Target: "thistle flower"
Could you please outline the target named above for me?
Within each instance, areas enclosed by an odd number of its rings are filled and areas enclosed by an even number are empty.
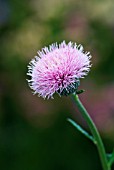
[[[53,98],[53,94],[57,92],[60,96],[63,95],[68,95],[75,92],[80,84],[80,78],[84,78],[90,70],[91,64],[90,65],[90,60],[91,56],[89,52],[83,52],[83,48],[82,45],[76,45],[76,43],[69,42],[67,45],[64,40],[63,42],[59,44],[55,43],[49,46],[49,48],[47,47],[44,48],[40,51],[38,51],[38,56],[34,56],[36,57],[29,63],[27,76],[28,75],[32,78],[28,81],[31,88],[34,92],[34,94],[38,93],[38,96],[42,96],[44,98]]]

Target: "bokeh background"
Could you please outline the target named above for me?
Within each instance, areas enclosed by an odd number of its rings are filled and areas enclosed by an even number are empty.
[[[87,139],[66,121],[68,117],[72,118],[84,127],[89,133],[89,130],[86,124],[69,97],[58,97],[56,94],[54,100],[44,100],[33,95],[27,83],[27,66],[30,60],[35,56],[37,51],[43,47],[55,42],[60,42],[63,40],[76,42],[85,46],[84,47],[85,51],[91,51],[93,65],[91,71],[87,77],[81,81],[81,88],[86,90],[86,92],[80,95],[80,97],[90,114],[99,129],[101,135],[107,151],[109,153],[113,150],[114,146],[114,0],[103,0],[99,1],[95,0],[80,1],[76,0],[25,0],[21,1],[17,0],[0,0],[0,170],[77,170],[102,170],[96,147]]]

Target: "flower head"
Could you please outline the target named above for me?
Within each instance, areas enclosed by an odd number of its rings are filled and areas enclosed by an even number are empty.
[[[27,73],[31,78],[32,79],[28,80],[30,86],[33,90],[36,95],[37,92],[38,96],[42,96],[44,98],[53,98],[53,94],[57,92],[60,96],[63,95],[68,95],[76,91],[78,87],[80,84],[80,78],[84,78],[87,74],[89,71],[91,66],[90,61],[90,57],[91,59],[90,53],[84,53],[83,51],[83,47],[80,45],[76,45],[76,43],[69,42],[67,45],[64,40],[63,42],[58,45],[57,43],[53,44],[48,47],[43,48],[41,51],[38,51],[38,56],[35,57],[30,63],[28,67],[28,73]]]

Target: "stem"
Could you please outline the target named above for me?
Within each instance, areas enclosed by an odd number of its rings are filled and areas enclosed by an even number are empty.
[[[103,169],[104,170],[111,170],[110,166],[108,165],[108,161],[106,155],[105,149],[101,138],[99,133],[94,123],[86,110],[82,104],[78,97],[78,95],[73,95],[74,98],[76,102],[76,104],[79,110],[82,114],[83,117],[86,121],[90,129],[92,134],[96,141],[96,145],[98,150],[102,165]]]

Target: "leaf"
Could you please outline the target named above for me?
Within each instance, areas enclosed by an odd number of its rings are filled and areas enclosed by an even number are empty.
[[[114,148],[112,154],[107,154],[109,166],[111,166],[114,162]]]
[[[87,132],[79,125],[74,121],[72,119],[68,118],[67,120],[79,131],[88,138],[96,144],[97,143],[95,139]]]
[[[77,89],[76,94],[80,94],[86,91],[83,89],[80,90],[78,90]]]

